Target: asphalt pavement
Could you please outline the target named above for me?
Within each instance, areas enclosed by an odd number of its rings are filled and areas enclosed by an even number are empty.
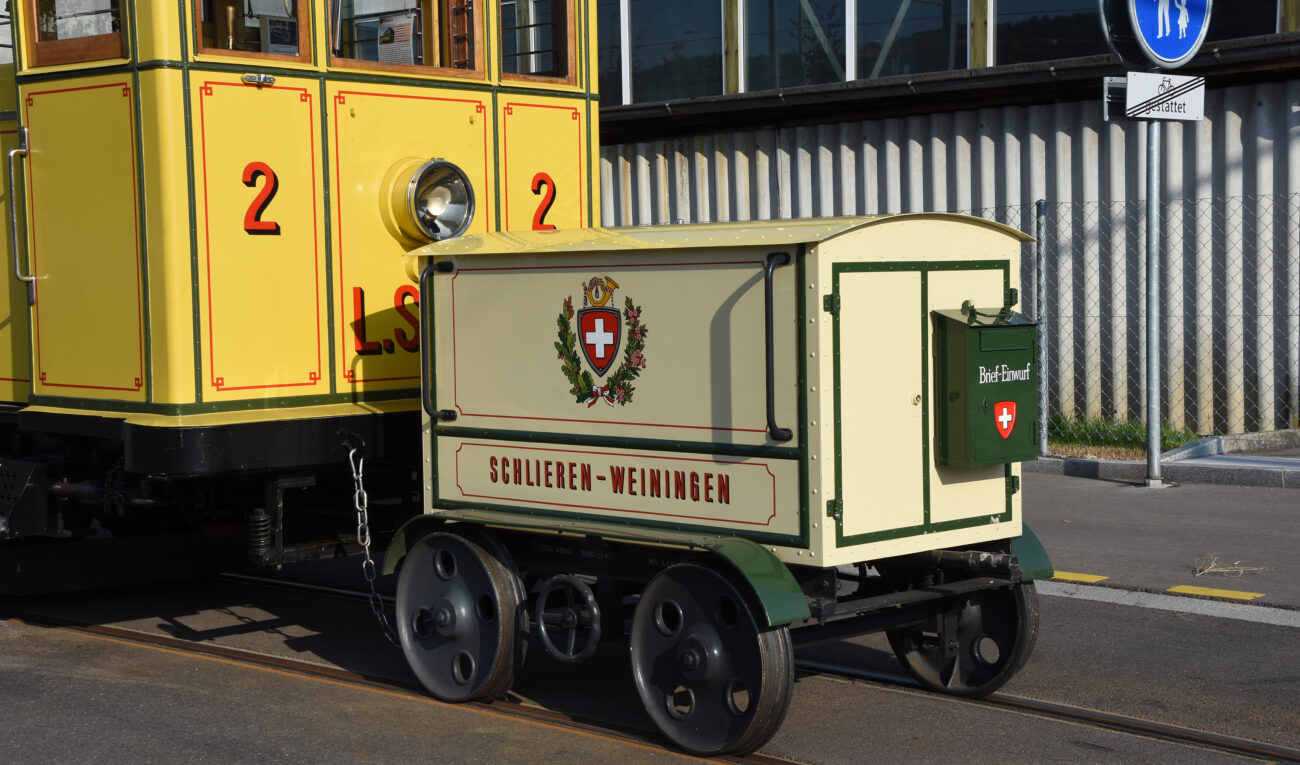
[[[1300,610],[1300,491],[1300,439],[1289,430],[1267,442],[1256,439],[1208,439],[1163,459],[1160,488],[1147,487],[1145,462],[1046,459],[1025,464],[1024,519],[1046,545],[1060,581],[1145,592],[1204,597]]]

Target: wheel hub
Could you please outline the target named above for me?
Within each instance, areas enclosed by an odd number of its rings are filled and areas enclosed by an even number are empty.
[[[720,649],[717,642],[704,635],[693,633],[683,640],[678,650],[678,665],[684,678],[693,682],[701,682],[713,679],[714,675],[718,674],[717,669],[720,665]]]
[[[433,618],[435,627],[439,635],[446,637],[454,634],[456,625],[455,607],[448,601],[444,599],[436,607]]]

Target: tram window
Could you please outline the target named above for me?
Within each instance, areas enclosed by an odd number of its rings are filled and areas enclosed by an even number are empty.
[[[476,32],[478,11],[472,0],[340,0],[331,6],[331,25],[332,53],[335,58],[366,62],[377,69],[398,66],[421,66],[466,70],[479,70],[477,57],[478,43]]]
[[[122,34],[119,0],[35,0],[31,5],[33,12],[27,15],[28,36],[32,41],[31,65],[42,66],[125,57],[124,38]]]
[[[502,72],[508,75],[528,75],[567,79],[570,71],[569,28],[570,11],[565,0],[501,0],[500,8]]]
[[[203,52],[229,52],[286,57],[303,61],[310,60],[310,24],[308,3],[295,0],[197,0],[200,23],[200,44]]]

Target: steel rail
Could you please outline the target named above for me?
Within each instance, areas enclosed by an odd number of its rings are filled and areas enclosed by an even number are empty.
[[[596,734],[612,739],[641,745],[665,746],[656,731],[575,716],[504,699],[453,704],[435,699],[415,680],[357,673],[335,667],[275,656],[259,652],[191,641],[164,635],[87,622],[36,612],[0,606],[0,620],[14,621],[31,626],[65,631],[132,644],[203,656],[243,665],[273,670],[296,676],[323,679],[354,687],[402,694],[414,700],[489,711],[511,718]],[[231,579],[308,590],[335,597],[369,599],[367,594],[332,588],[237,575]],[[789,760],[754,753],[744,756],[719,756],[716,761],[749,765],[789,765]]]
[[[1186,727],[1067,705],[998,693],[981,698],[946,697],[999,709],[1008,709],[1144,737],[1209,748],[1229,753],[1280,762],[1300,762],[1300,750]],[[923,690],[910,679],[815,661],[796,661],[796,669],[809,674],[819,674],[919,690]]]

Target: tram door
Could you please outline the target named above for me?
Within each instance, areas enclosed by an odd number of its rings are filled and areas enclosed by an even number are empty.
[[[120,66],[126,56],[121,11],[117,0],[86,9],[83,4],[57,0],[23,7],[17,32],[28,69],[91,64],[56,77],[25,81],[16,89],[17,101],[5,124],[5,149],[25,138],[26,147],[14,157],[13,175],[28,213],[21,219],[18,249],[8,268],[19,287],[3,291],[9,300],[2,376],[7,399],[23,396],[30,380],[30,394],[73,400],[106,399],[145,400],[144,289],[142,278],[135,82]],[[20,349],[18,316],[28,315],[30,347]],[[18,358],[27,351],[31,370]]]

